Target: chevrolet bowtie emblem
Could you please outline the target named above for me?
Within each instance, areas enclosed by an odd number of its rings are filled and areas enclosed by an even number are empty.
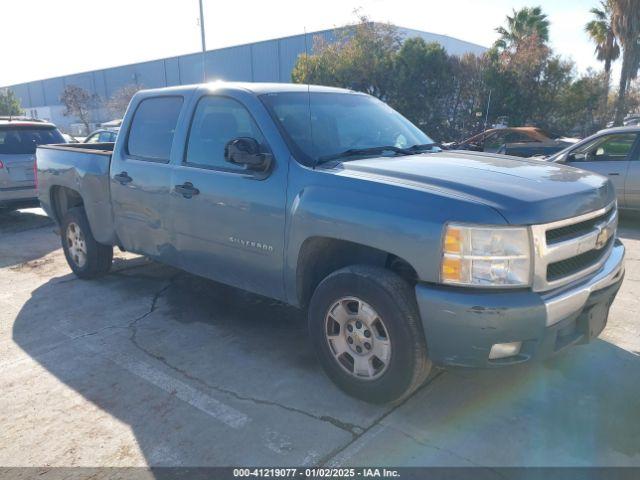
[[[610,236],[610,232],[608,226],[596,226],[599,232],[596,239],[595,248],[598,249],[602,249],[606,245],[608,241]]]

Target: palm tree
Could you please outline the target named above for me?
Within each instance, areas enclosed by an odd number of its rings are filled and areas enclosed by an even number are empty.
[[[537,40],[541,45],[549,41],[549,22],[546,14],[542,13],[542,9],[539,7],[525,7],[517,11],[513,9],[513,16],[506,16],[506,27],[501,27],[495,28],[496,32],[500,34],[500,38],[495,42],[494,46],[501,50],[505,50],[511,48],[517,49],[522,42],[535,34]]]
[[[596,44],[595,53],[598,60],[604,62],[605,82],[605,92],[604,101],[606,102],[608,95],[610,80],[611,63],[620,56],[620,49],[613,29],[612,20],[612,4],[611,0],[601,0],[600,4],[601,8],[593,8],[589,11],[593,14],[594,18],[585,25],[585,30],[592,41]]]
[[[625,105],[626,93],[632,79],[636,78],[640,62],[640,9],[637,0],[611,0],[612,12],[612,22],[613,30],[622,47],[623,53],[623,62],[621,72],[618,96],[616,104],[616,113],[614,122],[617,126],[622,124],[626,110]]]

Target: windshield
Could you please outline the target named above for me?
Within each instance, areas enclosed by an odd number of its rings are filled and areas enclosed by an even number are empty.
[[[0,128],[0,154],[34,154],[36,150],[37,145],[61,143],[66,143],[61,134],[56,128],[50,127],[45,128],[41,127],[19,127],[13,126],[9,128]]]
[[[389,106],[373,97],[357,93],[286,92],[262,95],[261,98],[278,124],[295,156],[304,163],[314,165],[323,159],[340,157],[342,152],[385,146],[404,149],[419,145],[433,144],[432,140],[413,124]]]

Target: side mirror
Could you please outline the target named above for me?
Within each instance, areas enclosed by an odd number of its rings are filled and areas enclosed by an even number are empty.
[[[261,153],[259,144],[254,138],[246,137],[239,137],[231,140],[225,145],[224,154],[225,160],[230,163],[243,166],[249,170],[265,172],[270,167],[272,159],[272,155],[267,153]]]
[[[587,156],[583,153],[569,153],[565,158],[565,162],[576,162],[585,161]]]

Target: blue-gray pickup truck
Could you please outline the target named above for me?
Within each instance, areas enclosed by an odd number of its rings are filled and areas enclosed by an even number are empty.
[[[569,346],[590,341],[604,329],[610,306],[624,278],[624,247],[616,237],[618,217],[615,189],[604,176],[562,165],[469,151],[441,151],[428,136],[384,103],[365,94],[335,88],[280,84],[216,83],[141,91],[132,98],[116,142],[38,147],[37,168],[40,203],[60,227],[63,249],[71,269],[81,278],[94,278],[109,271],[115,246],[208,278],[303,308],[307,310],[311,341],[326,372],[346,392],[370,402],[386,402],[404,399],[424,381],[433,366],[497,367],[548,357]]]

